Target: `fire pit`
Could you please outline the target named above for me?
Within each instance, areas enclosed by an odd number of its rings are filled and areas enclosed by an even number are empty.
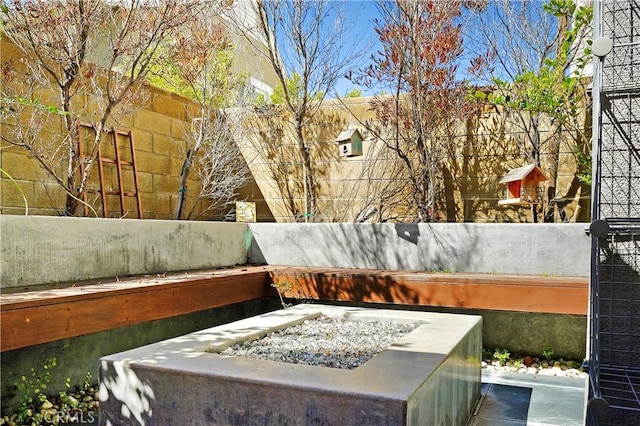
[[[102,358],[100,376],[101,424],[182,424],[267,425],[306,424],[366,425],[441,424],[465,425],[480,394],[482,333],[481,317],[476,316],[393,310],[312,305],[298,305],[293,307],[215,327]],[[416,328],[352,370],[223,355],[219,352],[237,343],[258,338],[320,316],[345,318],[345,328],[351,320],[399,321],[419,323]]]

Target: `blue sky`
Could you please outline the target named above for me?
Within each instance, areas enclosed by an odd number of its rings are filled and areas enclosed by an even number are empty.
[[[378,1],[372,0],[354,0],[345,2],[345,14],[347,20],[354,30],[350,32],[355,42],[366,40],[377,41],[373,28],[375,19],[380,17],[378,9],[376,5]],[[370,95],[374,93],[367,93],[367,88],[356,85],[346,79],[341,79],[336,86],[336,92],[342,96],[349,91],[355,88],[363,91],[363,95]],[[365,67],[369,62],[371,52],[375,50],[375,45],[367,53],[363,55],[361,64],[354,64],[354,68],[361,67]]]
[[[377,4],[378,0],[347,0],[345,3],[345,14],[348,20],[353,26],[353,30],[351,33],[353,37],[352,43],[358,44],[358,42],[369,41],[373,43],[366,54],[363,55],[361,63],[354,63],[354,71],[359,68],[365,68],[370,62],[370,55],[380,48],[379,42],[374,30],[374,20],[381,18]],[[357,85],[343,77],[338,83],[336,87],[336,91],[340,96],[344,96],[347,92],[353,89],[360,89],[363,96],[368,96],[376,94],[378,90],[369,89],[366,87]]]
[[[378,8],[378,0],[353,0],[345,2],[345,12],[348,20],[351,24],[353,29],[351,33],[356,41],[368,40],[377,43],[377,38],[373,30],[373,19],[381,18]],[[475,31],[472,25],[480,25],[479,19],[472,18],[465,26],[466,36],[464,36],[465,49],[458,70],[458,77],[462,79],[469,78],[474,79],[467,72],[471,57],[480,53],[476,38],[481,37],[482,33],[476,27]],[[553,22],[541,23],[537,25],[536,19],[546,19],[540,17],[540,13],[553,20],[551,16],[543,13],[542,8],[546,0],[539,0],[529,3],[531,10],[526,13],[529,25],[533,28],[539,28],[541,35],[553,36],[553,33],[545,33],[543,29],[549,27]],[[363,95],[373,95],[365,88],[356,86],[346,79],[341,79],[335,90],[341,95],[354,88],[363,89]],[[497,25],[498,17],[496,10],[496,6],[493,2],[489,2],[488,9],[481,14],[490,22]],[[354,71],[359,68],[366,67],[370,62],[371,53],[379,49],[379,44],[374,44],[367,54],[362,56],[362,61],[353,64]],[[512,38],[518,36],[509,31],[501,31],[497,29],[493,31],[494,38],[491,40],[501,43],[503,37],[512,40],[521,40]],[[516,10],[522,10],[519,2],[511,3]],[[463,16],[470,18],[472,17],[467,10]],[[509,79],[506,74],[502,78]],[[533,59],[532,64],[538,63]],[[500,74],[502,70],[495,70]],[[529,43],[525,41],[523,46]],[[483,45],[482,50],[487,48]],[[478,83],[487,83],[483,81]]]
[[[354,72],[367,66],[370,62],[371,54],[380,48],[373,27],[375,18],[381,18],[377,0],[351,0],[344,3],[346,19],[351,30],[346,32],[352,37],[345,43],[356,44],[366,42],[373,43],[372,47],[363,55],[360,60],[353,63]],[[476,35],[472,27],[466,27],[468,32],[465,38],[465,52],[462,57],[459,66],[458,76],[460,79],[471,78],[466,71],[472,55],[479,54],[477,46],[472,46],[475,42],[471,39]],[[342,96],[354,88],[362,90],[362,95],[374,95],[377,91],[370,90],[365,87],[358,86],[343,77],[336,86],[336,92]],[[490,3],[487,11],[490,21],[495,18],[495,6]],[[545,1],[540,0],[532,3],[533,9],[537,6],[541,9]],[[495,31],[495,37],[509,37],[510,33],[504,34],[499,31]],[[533,12],[531,19],[539,19],[537,12]],[[478,20],[472,20],[473,24],[478,25]],[[531,25],[536,26],[531,21]]]

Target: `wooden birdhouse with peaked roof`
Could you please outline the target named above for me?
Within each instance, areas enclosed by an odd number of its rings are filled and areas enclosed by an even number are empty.
[[[497,203],[500,205],[528,205],[542,203],[544,196],[544,183],[547,179],[537,164],[531,164],[526,166],[521,167],[510,170],[499,182],[501,184],[507,184],[504,197]]]
[[[363,139],[361,133],[356,129],[349,129],[341,132],[336,139],[339,145],[339,155],[342,157],[349,157],[358,156],[362,155],[363,151]]]

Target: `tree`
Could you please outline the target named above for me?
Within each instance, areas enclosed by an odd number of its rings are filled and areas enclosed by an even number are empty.
[[[550,0],[543,4],[529,0],[507,1],[495,1],[491,8],[478,15],[473,23],[481,31],[473,43],[488,52],[485,58],[488,65],[482,68],[486,80],[495,85],[496,92],[488,98],[489,102],[502,106],[516,115],[518,124],[527,139],[526,160],[539,164],[546,163],[545,171],[548,179],[545,200],[544,221],[553,221],[554,205],[566,204],[557,200],[558,171],[562,138],[573,137],[578,166],[584,163],[584,146],[588,140],[586,121],[586,111],[590,103],[587,96],[586,83],[583,73],[588,62],[588,42],[585,50],[585,40],[590,28],[592,13],[591,7],[577,5],[571,0]],[[577,174],[589,174],[588,171],[577,170]]]
[[[406,167],[393,152],[383,146],[378,146],[377,141],[372,141],[370,148],[364,157],[362,170],[355,182],[348,182],[338,195],[342,209],[346,213],[340,218],[340,222],[352,221],[357,223],[367,221],[379,223],[386,222],[404,222],[413,220],[416,212],[409,208],[412,204],[412,189]],[[354,217],[351,209],[359,198],[359,209]]]
[[[199,179],[198,201],[206,201],[207,207],[199,213],[225,208],[237,200],[237,191],[249,180],[249,173],[235,140],[234,134],[239,126],[236,115],[226,113],[223,108],[238,107],[246,98],[243,92],[245,76],[232,74],[233,46],[229,40],[226,27],[214,23],[210,14],[202,18],[187,23],[183,32],[173,39],[167,41],[167,46],[169,62],[156,64],[150,79],[153,84],[181,94],[194,100],[198,106],[196,115],[189,118],[191,125],[185,136],[187,143],[174,219],[189,218],[194,214],[196,202],[185,216],[185,206],[188,187],[187,183],[193,167]]]
[[[243,127],[243,138],[248,142],[244,148],[252,162],[263,167],[267,178],[271,181],[277,194],[282,198],[284,211],[280,212],[275,209],[274,214],[285,217],[296,221],[304,218],[299,200],[304,194],[300,164],[302,164],[297,144],[293,143],[286,137],[288,124],[283,122],[282,105],[261,103],[256,105],[251,109],[247,108],[241,113],[244,117]]]
[[[25,60],[20,63],[3,62],[3,72],[9,84],[3,85],[2,100],[7,105],[1,118],[8,129],[2,133],[3,141],[26,150],[66,194],[64,214],[73,216],[85,192],[91,170],[96,159],[103,132],[144,101],[143,82],[153,64],[162,60],[160,45],[166,38],[179,32],[185,23],[190,21],[210,3],[199,0],[168,0],[164,1],[130,0],[107,1],[87,0],[6,0],[2,13],[5,34],[22,52]],[[91,123],[95,130],[95,139],[89,144],[90,150],[84,158],[80,158],[78,128],[80,121]],[[60,134],[49,130],[62,118],[64,131]],[[34,107],[42,104],[51,105],[51,109]],[[21,99],[31,102],[17,102]]]
[[[318,214],[316,171],[313,167],[312,151],[314,141],[310,139],[307,133],[309,126],[326,96],[332,91],[338,79],[343,76],[351,63],[358,55],[358,49],[345,43],[349,26],[343,21],[342,2],[325,0],[280,0],[268,1],[258,0],[256,4],[257,27],[252,29],[254,38],[248,38],[252,43],[257,39],[266,41],[266,53],[279,81],[279,93],[281,97],[281,107],[272,110],[288,121],[292,129],[292,138],[295,142],[295,158],[299,158],[302,172],[302,188],[304,203],[302,214],[295,217],[308,221]],[[295,194],[282,193],[283,197],[295,197]],[[290,203],[298,210],[291,198]],[[287,190],[293,189],[290,185]]]
[[[193,158],[186,157],[184,166],[190,166],[189,161],[195,161],[197,165],[195,171],[200,185],[198,199],[207,203],[205,208],[200,211],[199,216],[206,212],[226,209],[239,199],[238,190],[250,181],[250,173],[237,144],[235,129],[240,126],[238,117],[221,110],[211,116],[203,116],[201,120],[193,120],[196,128],[190,132],[191,138],[197,139],[193,145],[195,149],[200,142],[201,153]],[[195,203],[186,218],[192,218],[196,207]]]
[[[380,10],[383,17],[375,26],[382,48],[373,58],[373,63],[358,80],[367,85],[387,85],[393,95],[380,95],[373,98],[370,106],[375,112],[375,120],[369,128],[397,157],[404,166],[411,185],[411,196],[414,213],[418,220],[424,222],[436,220],[442,181],[442,167],[455,140],[457,128],[473,111],[473,104],[468,101],[466,83],[455,78],[462,52],[461,26],[457,22],[461,15],[462,1],[408,0],[398,0],[394,2],[380,2]]]

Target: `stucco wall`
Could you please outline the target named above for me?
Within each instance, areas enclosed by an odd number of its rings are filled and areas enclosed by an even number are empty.
[[[585,224],[284,224],[199,222],[185,221],[100,219],[60,217],[1,215],[0,220],[0,253],[1,287],[11,287],[129,275],[158,273],[250,263],[299,266],[373,268],[379,269],[526,274],[544,274],[560,276],[589,276],[590,260],[590,238],[585,233]]]
[[[522,274],[543,274],[563,276],[589,276],[590,266],[590,238],[585,233],[585,224],[453,224],[445,223],[423,224],[267,224],[256,223],[250,224],[253,240],[249,256],[249,262],[279,265],[386,269],[393,270],[414,270]]]
[[[1,215],[0,220],[0,276],[1,288],[109,277],[209,268],[246,263],[250,236],[246,224],[230,223],[151,220],[94,219],[88,218],[19,216]]]

